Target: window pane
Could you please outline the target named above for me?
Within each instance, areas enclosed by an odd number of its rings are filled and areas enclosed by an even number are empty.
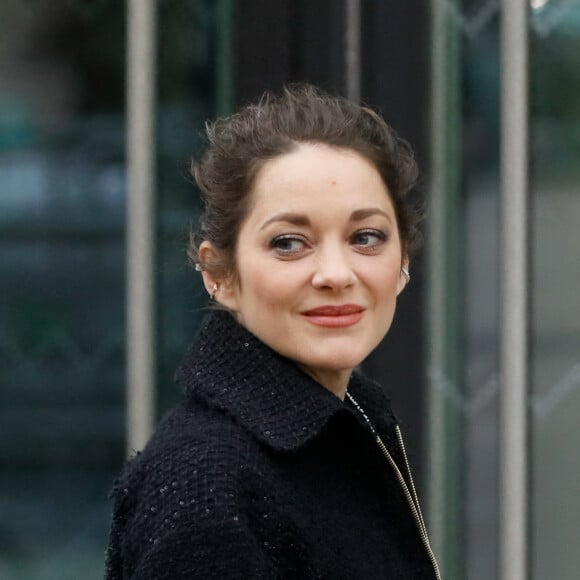
[[[207,294],[201,283],[201,276],[188,266],[186,252],[189,229],[196,222],[200,208],[199,193],[189,172],[192,157],[200,154],[204,148],[203,134],[204,122],[215,115],[217,67],[213,66],[216,58],[214,51],[219,15],[215,3],[208,0],[173,0],[159,3],[158,22],[158,130],[157,138],[158,156],[157,168],[158,220],[157,260],[158,304],[158,406],[160,415],[182,395],[173,380],[175,370],[193,339],[207,304]]]
[[[0,577],[8,579],[101,579],[109,513],[107,495],[113,475],[122,461],[124,442],[124,214],[125,194],[124,125],[124,4],[120,2],[78,2],[49,0],[33,2],[0,2],[0,207],[0,406],[2,476],[0,480]]]
[[[497,577],[499,514],[498,495],[499,343],[500,207],[499,164],[499,106],[500,84],[499,30],[500,20],[498,11],[491,12],[484,18],[488,1],[464,2],[463,49],[463,187],[465,203],[464,216],[464,291],[465,295],[463,369],[464,398],[462,404],[464,415],[464,483],[465,489],[464,512],[465,548],[464,577],[473,580]]]
[[[577,436],[580,407],[580,226],[580,71],[578,56],[580,52],[580,4],[576,2],[536,2],[531,21],[531,118],[532,262],[532,337],[530,414],[531,428],[531,578],[576,578],[580,564],[578,525],[580,518],[578,491],[580,472]]]

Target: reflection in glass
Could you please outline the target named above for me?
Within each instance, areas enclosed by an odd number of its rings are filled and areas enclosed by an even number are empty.
[[[125,192],[123,86],[123,4],[102,3],[90,11],[78,3],[46,1],[33,4],[10,2],[0,3],[0,67],[3,77],[0,92],[0,316],[0,407],[2,476],[0,480],[0,576],[7,579],[62,578],[99,578],[108,517],[107,492],[114,469],[122,459],[124,431],[123,387],[124,383],[123,240]]]
[[[580,3],[553,1],[545,4],[544,10],[535,13],[531,22],[531,111],[532,279],[531,284],[532,312],[530,373],[531,377],[530,407],[531,447],[531,514],[530,529],[531,577],[538,580],[550,577],[572,578],[577,576],[580,565],[579,539],[580,505],[578,498],[580,467],[578,448],[578,417],[580,413],[580,303],[578,289],[580,285],[580,164],[580,73],[578,57],[580,51]]]
[[[4,580],[88,580],[102,578],[110,515],[109,488],[123,461],[125,442],[125,286],[125,3],[111,0],[98,1],[42,0],[35,2],[0,2],[0,328],[0,470],[0,577]],[[197,145],[197,132],[211,108],[213,85],[211,66],[214,21],[211,2],[169,1],[160,3],[159,107],[160,279],[161,343],[166,348],[169,335],[183,350],[195,326],[196,315],[184,316],[195,309],[195,289],[182,260],[187,227],[196,206],[186,175],[188,158]]]

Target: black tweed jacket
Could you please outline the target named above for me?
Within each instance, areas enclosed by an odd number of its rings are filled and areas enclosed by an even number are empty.
[[[275,353],[237,323],[227,312],[211,312],[193,349],[177,375],[187,394],[186,400],[163,420],[145,450],[129,462],[114,487],[114,514],[107,557],[106,580],[249,579],[369,579],[434,579],[434,569],[395,469],[390,465],[358,410],[334,396],[288,360]],[[355,373],[348,388],[376,428],[405,478],[409,478],[395,434],[395,420],[381,387]]]

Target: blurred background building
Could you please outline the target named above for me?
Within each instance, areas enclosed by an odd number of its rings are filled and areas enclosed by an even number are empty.
[[[111,507],[106,496],[129,448],[138,449],[148,428],[181,396],[171,376],[203,317],[206,294],[184,258],[189,226],[199,213],[199,198],[188,174],[189,160],[203,149],[203,121],[231,111],[267,89],[292,81],[308,81],[375,106],[415,148],[423,175],[414,197],[426,203],[425,248],[411,265],[413,281],[402,297],[393,330],[364,366],[387,386],[410,442],[436,550],[447,580],[507,579],[501,556],[523,525],[523,573],[508,579],[577,578],[580,567],[580,465],[578,420],[580,409],[580,2],[576,0],[144,0],[0,0],[0,579],[5,580],[89,580],[101,578]],[[524,167],[523,189],[511,191],[509,173]],[[519,385],[510,383],[511,356],[523,363]],[[516,6],[525,8],[523,29],[506,16]],[[504,463],[515,455],[523,458],[511,480]],[[511,246],[523,248],[521,259],[510,263]],[[526,281],[523,289],[508,282],[514,272]],[[523,399],[509,399],[520,388]]]

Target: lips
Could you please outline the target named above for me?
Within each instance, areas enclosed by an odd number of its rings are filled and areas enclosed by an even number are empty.
[[[365,308],[359,305],[353,304],[345,304],[341,305],[325,305],[304,311],[302,314],[309,322],[318,326],[333,328],[337,328],[351,326],[360,321],[364,315]]]

